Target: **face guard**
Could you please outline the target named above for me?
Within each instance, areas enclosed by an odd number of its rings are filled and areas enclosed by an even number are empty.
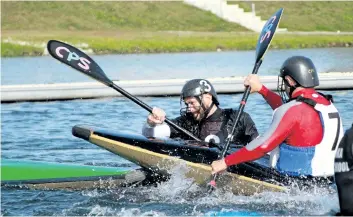
[[[286,103],[291,100],[292,94],[294,91],[298,86],[298,85],[291,86],[288,82],[284,77],[278,76],[277,87],[277,92],[278,92],[282,99],[283,103]]]
[[[199,95],[201,96],[195,96],[194,98],[198,101],[200,105],[198,106],[191,105],[191,103],[185,103],[183,98],[180,99],[180,107],[181,107],[180,111],[180,115],[183,116],[190,116],[194,118],[191,112],[191,107],[195,109],[200,115],[200,121],[206,118],[208,115],[214,104],[213,100],[209,108],[206,109],[205,105],[203,103],[203,96],[204,94]]]

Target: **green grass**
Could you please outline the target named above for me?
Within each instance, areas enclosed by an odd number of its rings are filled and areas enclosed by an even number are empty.
[[[77,32],[73,33],[57,32],[51,36],[48,34],[39,36],[33,35],[28,35],[24,36],[18,35],[11,38],[14,40],[26,40],[34,43],[45,42],[51,39],[62,40],[74,45],[80,43],[87,43],[94,52],[98,54],[108,54],[113,53],[117,54],[136,53],[182,52],[207,51],[216,51],[217,49],[226,50],[251,50],[255,49],[256,43],[259,35],[255,33],[228,33],[224,32],[214,33],[207,33],[181,34],[157,32],[158,33],[148,32],[142,34],[139,32],[128,32],[130,33],[119,37],[110,36],[106,33],[104,37],[88,32]],[[311,47],[340,47],[353,46],[353,35],[301,35],[301,36],[289,34],[277,34],[271,44],[271,49],[313,48]],[[29,52],[30,47],[21,48],[21,46],[10,46],[6,43],[2,43],[2,56],[14,56],[41,55],[44,49],[32,48],[36,51]]]
[[[336,30],[345,31],[353,31],[353,1],[328,1],[324,2],[322,1],[310,2],[306,1],[302,2],[297,1],[289,2],[291,1],[279,2],[265,2],[255,2],[255,7],[256,15],[261,16],[262,19],[266,19],[272,15],[277,10],[283,6],[284,10],[280,25],[281,28],[286,28],[290,31],[338,31]],[[251,4],[248,2],[233,2],[230,4],[238,4],[246,11],[251,11]]]
[[[100,54],[113,53],[140,53],[173,52],[214,51],[218,49],[225,50],[247,50],[254,49],[257,41],[258,35],[236,24],[227,22],[210,13],[185,4],[181,2],[134,2],[86,1],[82,2],[72,1],[65,2],[59,1],[6,1],[1,3],[2,11],[1,16],[2,22],[1,35],[3,39],[10,38],[17,40],[35,43],[42,43],[52,39],[62,40],[71,43],[87,43],[93,51]],[[291,31],[353,31],[353,2],[255,2],[257,14],[266,19],[281,7],[285,8],[280,27],[287,28]],[[300,48],[348,46],[352,48],[353,40],[353,35],[311,35],[277,34],[272,43],[272,48]],[[44,49],[32,46],[21,46],[2,42],[1,57],[42,55]],[[247,2],[236,2],[250,12],[251,4]]]
[[[99,1],[95,2],[91,1],[74,2],[34,1],[29,2],[27,1],[18,2],[14,1],[1,2],[2,10],[1,18],[2,20],[2,30],[94,30],[111,31],[115,30],[122,31],[130,30],[149,31],[166,31],[170,30],[179,31],[248,31],[247,29],[237,24],[227,22],[208,12],[196,8],[180,2],[109,2]]]
[[[26,56],[39,56],[43,54],[44,48],[39,48],[32,46],[24,45],[20,45],[2,42],[1,43],[1,56],[4,57]]]

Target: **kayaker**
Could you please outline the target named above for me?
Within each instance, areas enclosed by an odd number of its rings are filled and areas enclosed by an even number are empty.
[[[184,128],[203,141],[210,142],[217,144],[222,144],[225,139],[231,131],[238,110],[228,109],[221,109],[216,91],[213,86],[208,80],[202,79],[194,79],[187,82],[182,88],[180,101],[181,105],[185,105],[180,109],[180,116],[171,121]],[[164,136],[169,136],[172,138],[191,139],[189,137],[165,124],[163,124],[166,116],[166,114],[163,109],[154,107],[152,113],[148,115],[147,122],[143,129],[143,135],[155,137]],[[254,139],[258,136],[258,132],[254,123],[249,114],[244,112],[237,127],[233,138],[232,143],[240,145],[245,145]]]
[[[333,103],[332,95],[323,95],[313,88],[319,85],[319,81],[318,74],[313,62],[309,58],[302,56],[294,56],[287,59],[282,65],[278,79],[278,88],[279,95],[271,91],[261,84],[257,75],[249,75],[244,82],[244,86],[251,86],[251,92],[257,92],[262,95],[274,111],[272,122],[265,133],[244,147],[222,159],[212,162],[212,173],[217,173],[224,170],[229,166],[256,160],[264,156],[266,153],[271,152],[270,157],[270,166],[274,168],[280,173],[287,175],[298,176],[333,177],[334,173],[334,159],[338,144],[343,135],[342,122],[338,112]]]
[[[335,181],[337,186],[338,196],[339,196],[340,212],[336,215],[353,216],[353,125],[346,133],[342,139],[339,145],[335,158],[335,167],[334,165],[335,173]]]

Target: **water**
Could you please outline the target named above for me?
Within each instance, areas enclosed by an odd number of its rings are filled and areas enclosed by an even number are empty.
[[[232,51],[228,52],[183,53],[165,54],[142,54],[91,56],[98,63],[111,80],[165,79],[180,78],[193,78],[216,77],[245,75],[251,73],[255,59],[255,51]],[[1,77],[3,85],[18,84],[53,83],[93,81],[90,78],[73,70],[49,56],[43,57],[35,57],[3,58],[1,60],[2,73]],[[259,71],[260,75],[278,75],[280,67],[286,58],[295,55],[304,55],[312,58],[319,72],[324,72],[341,71],[339,72],[353,71],[353,48],[322,48],[320,49],[275,50],[271,50],[266,53],[264,61]]]
[[[288,193],[273,193],[267,192],[252,196],[235,196],[228,192],[215,191],[209,195],[184,176],[186,169],[182,166],[173,169],[171,180],[157,186],[134,188],[123,188],[115,190],[101,190],[70,191],[54,190],[50,191],[3,188],[1,192],[1,215],[58,215],[63,216],[84,215],[95,216],[99,215],[134,216],[206,215],[213,211],[233,211],[256,212],[263,215],[334,215],[338,208],[338,199],[334,190],[316,188],[305,191],[292,191]],[[1,104],[1,158],[6,159],[17,159],[87,165],[96,165],[137,168],[134,164],[96,146],[71,135],[71,127],[77,124],[86,124],[118,130],[140,132],[148,114],[145,110],[125,98],[106,98],[102,99],[42,102],[28,102],[9,104]],[[235,52],[179,54],[131,55],[111,55],[94,57],[111,79],[154,79],[205,77],[245,75],[253,69],[254,51]],[[48,57],[36,57],[32,58],[2,58],[2,84],[50,83],[88,81],[92,80]],[[273,50],[268,53],[260,70],[260,74],[277,74],[280,66],[287,56],[304,53],[312,57],[317,64],[320,71],[353,71],[352,49]],[[271,120],[272,111],[260,95],[254,94],[250,96],[245,110],[251,115],[261,134],[265,131]],[[335,104],[342,117],[344,129],[348,128],[353,122],[352,106],[353,90],[328,92],[335,96]],[[147,105],[160,107],[166,110],[168,117],[176,117],[179,112],[179,97],[140,97]],[[219,95],[222,108],[237,108],[242,95]]]

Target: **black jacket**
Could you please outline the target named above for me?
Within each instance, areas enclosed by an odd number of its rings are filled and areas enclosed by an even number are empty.
[[[346,132],[344,136],[340,142],[338,149],[336,153],[335,162],[335,179],[337,187],[339,199],[341,213],[337,215],[345,215],[353,216],[353,124],[352,127]]]
[[[224,144],[224,141],[231,132],[238,111],[231,109],[222,109],[218,108],[212,115],[205,120],[200,122],[193,119],[193,117],[188,117],[188,115],[184,115],[176,118],[172,120],[173,122],[192,133],[194,135],[204,141],[206,137],[211,134],[216,135],[220,140],[220,144]],[[248,113],[244,112],[243,113],[240,118],[240,120],[236,127],[233,139],[230,143],[240,145],[245,145],[250,142],[254,139],[259,135],[257,130],[255,124]],[[191,139],[190,137],[176,130],[171,127],[171,138],[179,138],[187,140]]]

